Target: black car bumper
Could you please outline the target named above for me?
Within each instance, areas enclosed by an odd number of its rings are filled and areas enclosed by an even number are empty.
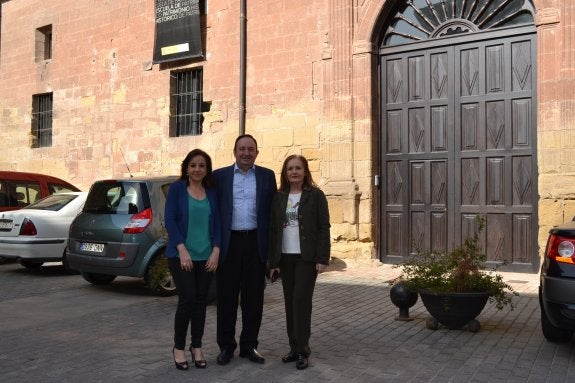
[[[575,279],[560,278],[541,275],[540,282],[540,302],[550,322],[556,327],[571,331],[575,330]]]

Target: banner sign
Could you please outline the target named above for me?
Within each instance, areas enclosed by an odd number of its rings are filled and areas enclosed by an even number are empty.
[[[200,22],[200,15],[199,0],[155,0],[155,38],[153,62],[158,63],[188,58],[203,57]]]

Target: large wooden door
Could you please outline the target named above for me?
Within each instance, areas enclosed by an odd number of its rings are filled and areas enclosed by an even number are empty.
[[[538,262],[537,257],[536,116],[535,33],[513,35],[497,34],[473,35],[475,41],[470,42],[470,35],[449,40],[409,45],[409,50],[399,47],[382,51],[381,61],[382,95],[382,229],[382,261],[396,262],[420,250],[447,251],[477,228],[477,215],[485,216],[487,225],[482,237],[482,245],[490,261],[511,263],[517,269],[532,270]]]

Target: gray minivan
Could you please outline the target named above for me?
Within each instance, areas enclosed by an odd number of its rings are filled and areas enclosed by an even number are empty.
[[[118,276],[143,277],[148,287],[158,295],[174,295],[176,290],[163,255],[167,239],[167,233],[164,227],[164,216],[165,200],[170,184],[177,180],[177,176],[149,178],[133,178],[97,181],[91,187],[82,212],[75,218],[70,227],[67,253],[67,257],[70,268],[79,271],[85,280],[95,285],[108,284]]]

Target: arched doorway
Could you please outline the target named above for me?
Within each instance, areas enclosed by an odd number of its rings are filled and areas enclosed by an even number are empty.
[[[380,48],[381,136],[382,193],[381,198],[381,257],[384,262],[397,262],[421,249],[447,251],[475,230],[477,215],[483,215],[488,223],[481,242],[490,262],[508,262],[516,271],[533,271],[539,265],[537,251],[536,73],[536,36],[533,5],[527,0],[400,0],[387,23]]]

